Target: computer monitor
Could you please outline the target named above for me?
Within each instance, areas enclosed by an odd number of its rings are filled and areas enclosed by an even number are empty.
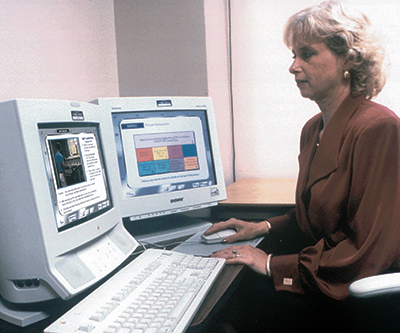
[[[129,97],[127,98],[101,98],[93,102],[108,109],[113,128],[113,132],[109,139],[115,141],[119,171],[119,194],[122,214],[125,219],[125,225],[136,239],[153,242],[169,240],[194,233],[203,228],[207,222],[192,218],[184,213],[194,210],[209,208],[226,198],[225,184],[219,148],[216,123],[211,97]]]
[[[0,203],[0,317],[22,327],[46,317],[46,313],[32,305],[33,311],[25,311],[27,303],[33,305],[53,299],[68,299],[86,290],[119,266],[136,247],[137,243],[123,227],[121,216],[112,184],[119,181],[116,173],[117,165],[114,159],[107,159],[105,151],[115,151],[114,145],[103,139],[103,134],[112,131],[112,127],[105,117],[101,107],[88,103],[48,100],[22,100],[0,102],[0,159],[1,163],[0,184],[2,195]]]

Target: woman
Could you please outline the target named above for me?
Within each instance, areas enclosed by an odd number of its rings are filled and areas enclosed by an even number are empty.
[[[287,299],[279,303],[278,299],[288,297],[303,302],[308,299],[345,300],[349,297],[349,285],[355,280],[383,272],[395,263],[400,254],[400,121],[394,113],[385,107],[371,101],[383,88],[386,79],[382,71],[383,52],[369,32],[369,22],[365,16],[351,17],[337,1],[327,1],[318,6],[308,8],[292,16],[287,22],[284,33],[284,41],[293,53],[293,62],[289,69],[303,97],[313,100],[318,106],[321,112],[309,120],[303,128],[300,142],[299,171],[296,195],[296,207],[285,215],[273,218],[261,223],[249,223],[234,219],[213,225],[205,234],[210,234],[225,228],[235,228],[237,233],[225,239],[227,243],[269,234],[268,238],[285,239],[285,234],[289,232],[297,247],[292,253],[282,254],[286,250],[269,244],[265,251],[248,246],[236,246],[216,252],[214,256],[226,258],[228,264],[245,264],[261,275],[258,281],[273,286],[271,293],[276,306],[267,307],[266,312],[289,303]],[[271,322],[271,316],[266,313],[265,322]],[[263,308],[265,303],[256,305]],[[274,253],[272,248],[281,253]]]

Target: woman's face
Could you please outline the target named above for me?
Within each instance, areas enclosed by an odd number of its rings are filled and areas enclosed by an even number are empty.
[[[298,87],[302,96],[317,102],[336,98],[341,91],[346,82],[343,77],[344,69],[344,58],[336,56],[327,46],[324,42],[318,41],[319,42],[299,43],[292,48],[294,61],[289,69],[290,73],[294,75]]]

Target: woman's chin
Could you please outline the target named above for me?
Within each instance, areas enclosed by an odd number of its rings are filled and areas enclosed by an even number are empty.
[[[303,98],[307,98],[311,100],[315,100],[313,98],[313,95],[306,91],[302,90],[300,90],[300,93]]]

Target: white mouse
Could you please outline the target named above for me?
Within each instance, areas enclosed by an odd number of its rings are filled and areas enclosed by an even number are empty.
[[[225,237],[231,236],[232,235],[236,233],[236,230],[232,229],[225,229],[223,230],[222,230],[207,236],[203,235],[201,237],[203,242],[207,243],[208,244],[221,243]]]

